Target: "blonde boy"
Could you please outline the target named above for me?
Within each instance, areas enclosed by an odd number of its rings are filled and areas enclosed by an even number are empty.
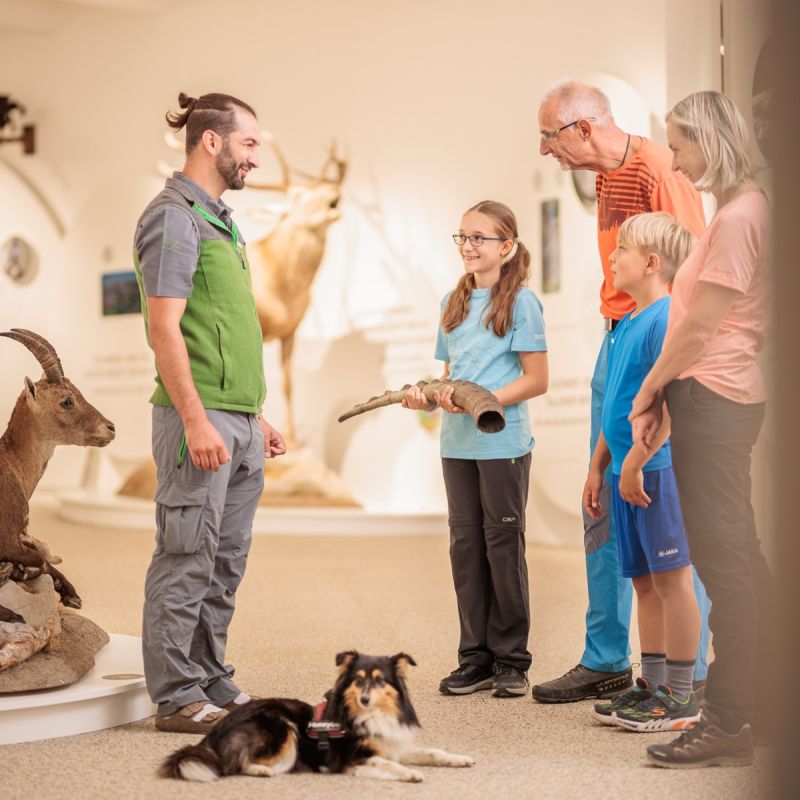
[[[677,269],[692,248],[692,235],[668,213],[656,212],[630,217],[620,227],[617,250],[611,256],[615,288],[632,296],[637,307],[622,319],[612,334],[601,433],[593,454],[583,495],[583,507],[595,519],[602,513],[599,500],[605,473],[611,462],[611,507],[618,533],[617,539],[622,575],[632,578],[638,602],[638,618],[643,668],[634,688],[611,702],[595,704],[596,719],[642,732],[690,728],[700,717],[699,703],[691,685],[700,632],[700,618],[694,590],[692,568],[671,461],[668,418],[664,423],[651,450],[632,444],[632,431],[628,418],[634,396],[660,353],[667,328],[670,301],[669,288]]]

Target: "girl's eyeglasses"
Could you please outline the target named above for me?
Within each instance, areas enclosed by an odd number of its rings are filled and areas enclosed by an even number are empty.
[[[452,235],[453,240],[457,246],[463,246],[468,239],[471,245],[476,248],[481,247],[486,240],[505,241],[507,237],[491,237],[480,235],[472,235],[468,236],[461,234]]]

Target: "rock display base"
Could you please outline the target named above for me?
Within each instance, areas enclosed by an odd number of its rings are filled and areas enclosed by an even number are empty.
[[[87,673],[94,665],[94,656],[109,640],[109,635],[89,619],[73,613],[66,613],[61,616],[61,632],[58,649],[54,651],[38,653],[27,660],[8,669],[0,672],[0,693],[16,693],[67,686],[77,681]]]
[[[44,574],[35,579],[22,582],[7,579],[0,586],[0,611],[4,612],[0,625],[0,672],[10,669],[43,650],[57,649],[60,635],[60,616],[58,610],[58,598],[50,575]]]
[[[361,504],[353,498],[339,476],[308,448],[296,448],[285,455],[265,461],[265,485],[259,504],[263,506],[280,507],[337,507],[360,508]],[[118,491],[118,495],[154,500],[156,487],[156,466],[149,459],[131,473]]]

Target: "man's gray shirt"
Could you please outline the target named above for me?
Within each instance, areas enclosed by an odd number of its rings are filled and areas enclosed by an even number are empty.
[[[162,297],[189,298],[192,293],[193,276],[200,256],[200,233],[188,205],[170,204],[159,205],[142,218],[135,236],[135,246],[139,259],[146,297]],[[214,200],[200,187],[180,172],[175,172],[172,179],[183,184],[202,200],[202,206],[230,227],[232,209],[223,202]]]

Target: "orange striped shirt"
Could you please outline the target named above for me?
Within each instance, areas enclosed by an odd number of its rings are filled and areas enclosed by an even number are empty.
[[[700,194],[682,174],[672,170],[672,154],[668,149],[644,138],[642,146],[629,162],[608,174],[598,173],[596,180],[598,203],[597,217],[598,225],[598,243],[604,277],[600,292],[600,310],[604,317],[619,319],[634,309],[635,303],[628,293],[618,291],[613,284],[610,257],[617,246],[617,238],[620,226],[629,216],[654,211],[664,211],[670,213],[696,237],[702,235],[706,226]]]

